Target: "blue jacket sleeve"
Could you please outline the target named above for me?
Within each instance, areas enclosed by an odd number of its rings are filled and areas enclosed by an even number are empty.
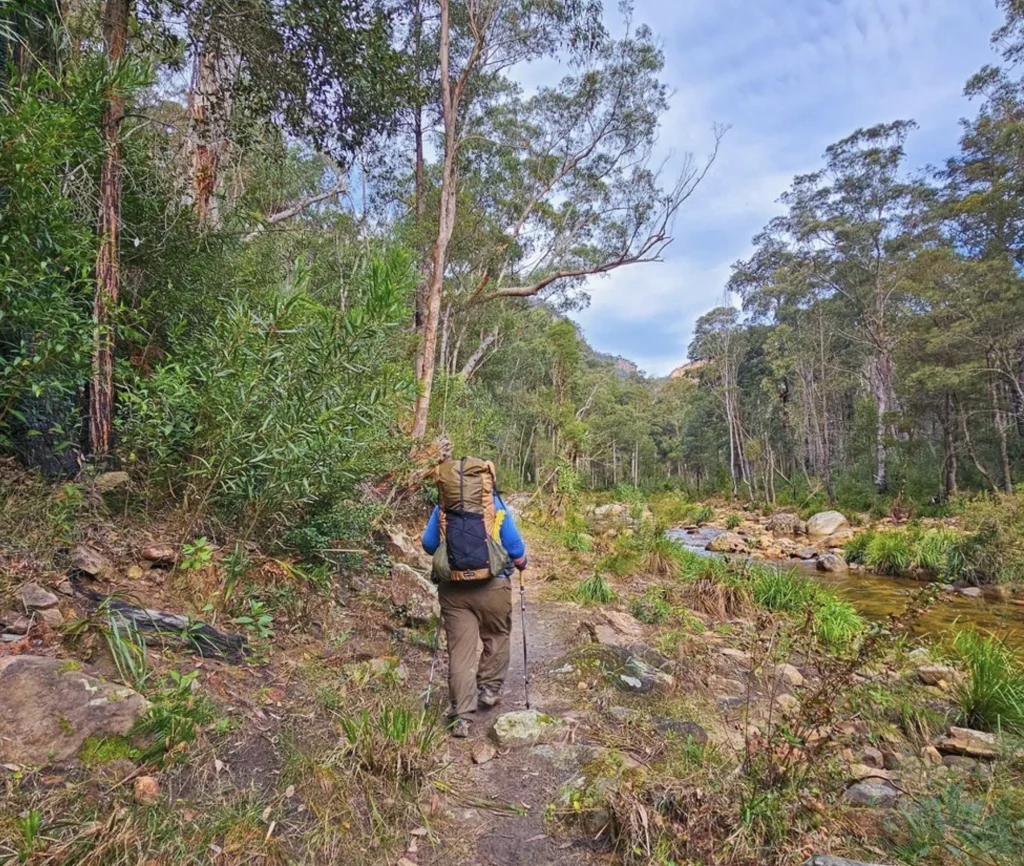
[[[500,540],[503,547],[512,559],[517,562],[524,559],[526,554],[526,548],[525,543],[516,525],[513,517],[507,506],[496,494],[494,500],[496,510],[505,510],[506,514],[500,529]]]
[[[422,535],[421,542],[423,548],[428,554],[433,555],[437,550],[441,542],[439,521],[440,511],[439,506],[435,506],[427,525]]]

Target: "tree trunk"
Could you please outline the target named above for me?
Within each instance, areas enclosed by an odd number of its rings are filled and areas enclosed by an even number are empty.
[[[970,433],[966,412],[961,408],[959,412],[960,418],[961,429],[964,441],[968,454],[979,473],[988,483],[995,492],[998,488],[988,471],[981,461],[974,447],[973,440]]]
[[[1012,493],[1013,486],[1007,439],[1007,420],[1000,398],[998,385],[994,380],[990,380],[990,391],[993,408],[995,428],[999,445],[1002,480],[1003,489],[1008,493]]]
[[[110,454],[112,443],[113,398],[113,375],[115,332],[114,316],[118,302],[120,277],[119,242],[122,190],[122,167],[119,135],[124,113],[122,97],[112,91],[109,95],[103,118],[103,132],[106,143],[106,154],[100,180],[97,230],[99,238],[94,299],[94,319],[95,333],[93,350],[89,424],[91,451],[95,458],[102,458]],[[102,24],[108,67],[112,69],[123,59],[127,44],[130,0],[106,0],[103,11]]]
[[[954,414],[951,395],[947,393],[945,397],[944,411],[942,417],[944,452],[944,469],[943,486],[944,498],[947,502],[956,497],[958,493],[957,474],[958,469],[955,443],[953,432]]]
[[[192,78],[188,99],[189,126],[186,141],[186,150],[190,158],[191,188],[186,198],[190,200],[199,225],[218,230],[223,220],[217,191],[221,185],[222,163],[230,144],[229,129],[233,106],[233,90],[238,73],[239,63],[237,53],[208,23],[208,33],[194,60]]]
[[[886,349],[880,349],[873,361],[870,377],[874,401],[877,413],[876,430],[876,471],[874,481],[876,491],[881,494],[887,492],[888,480],[888,470],[890,427],[890,414],[893,409],[893,360],[890,352]]]
[[[449,68],[450,54],[450,0],[439,0],[440,12],[440,48],[439,52],[442,108],[445,138],[441,183],[437,240],[434,245],[426,296],[426,315],[416,365],[419,382],[419,392],[415,406],[412,433],[413,438],[421,438],[426,434],[435,368],[439,320],[447,252],[453,232],[456,208],[456,147],[457,107],[453,98]]]

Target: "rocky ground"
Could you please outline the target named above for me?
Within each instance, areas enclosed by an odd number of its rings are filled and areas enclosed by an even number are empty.
[[[339,581],[250,550],[234,597],[224,600],[239,552],[228,543],[184,546],[164,524],[132,525],[105,513],[53,558],[7,543],[0,561],[0,691],[4,724],[0,733],[0,863],[380,863],[399,864],[768,863],[829,862],[827,855],[891,863],[908,834],[906,817],[955,791],[964,803],[992,809],[1024,780],[1024,764],[1011,738],[958,727],[949,695],[963,675],[929,650],[893,640],[858,658],[822,659],[796,625],[752,609],[715,617],[698,603],[659,626],[640,622],[626,610],[637,579],[617,585],[618,601],[588,607],[565,599],[590,562],[525,524],[535,562],[527,577],[531,709],[526,710],[518,615],[510,675],[500,707],[478,714],[471,740],[449,740],[431,714],[419,712],[429,673],[436,600],[411,526],[380,538],[389,566]],[[915,862],[954,863],[955,835]],[[443,706],[445,663],[442,651],[433,692],[434,709]],[[821,550],[843,527],[812,534]],[[764,537],[752,521],[739,538]]]

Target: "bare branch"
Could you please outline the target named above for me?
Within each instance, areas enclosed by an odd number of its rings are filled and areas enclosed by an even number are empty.
[[[242,239],[246,242],[250,242],[263,233],[269,227],[295,217],[310,207],[314,205],[342,194],[347,190],[347,181],[340,181],[330,188],[320,193],[301,199],[284,209],[267,217]]]

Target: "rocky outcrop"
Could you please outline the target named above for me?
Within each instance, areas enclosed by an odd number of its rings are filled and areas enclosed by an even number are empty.
[[[123,471],[110,471],[96,476],[94,484],[97,491],[102,495],[125,489],[131,487],[131,479],[128,473]]]
[[[623,646],[592,643],[557,662],[552,672],[553,676],[568,677],[575,683],[597,674],[604,682],[620,691],[635,694],[647,694],[654,691],[671,688],[674,684],[674,677],[666,671],[672,664],[646,645],[638,644]]]
[[[405,563],[397,563],[391,569],[388,586],[388,591],[391,602],[410,625],[425,625],[441,614],[437,595],[437,588],[423,575]]]
[[[140,557],[147,562],[158,565],[169,565],[175,563],[177,559],[177,551],[172,545],[165,543],[153,543],[145,546],[140,550]]]
[[[583,515],[587,522],[589,530],[595,534],[616,534],[628,529],[635,529],[643,520],[650,519],[652,515],[646,509],[638,518],[633,516],[630,506],[619,503],[610,503],[605,505],[595,506],[586,506],[583,510]]]
[[[124,736],[148,709],[148,702],[131,688],[104,681],[82,671],[79,664],[59,659],[23,655],[0,659],[0,748],[0,763],[35,766],[64,762],[74,758],[89,737]]]
[[[708,551],[712,552],[738,554],[747,552],[747,548],[745,540],[736,533],[728,532],[724,532],[710,540],[706,547]]]
[[[813,538],[824,538],[832,535],[841,529],[850,526],[847,518],[838,511],[825,511],[814,515],[807,521],[807,534]]]
[[[994,734],[957,727],[951,727],[947,736],[939,739],[934,745],[939,752],[946,755],[957,755],[974,758],[985,759],[993,759],[997,757],[1000,751],[998,738]]]
[[[923,684],[931,686],[939,686],[943,684],[948,685],[956,682],[958,674],[954,668],[945,665],[933,664],[920,666],[917,671],[918,677]]]
[[[418,538],[411,537],[402,528],[393,528],[386,531],[384,545],[386,552],[393,563],[401,563],[422,570],[429,568],[430,564],[430,558],[423,550]]]

